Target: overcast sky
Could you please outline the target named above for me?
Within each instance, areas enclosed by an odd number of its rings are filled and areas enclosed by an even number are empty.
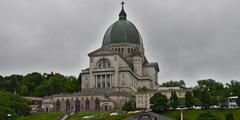
[[[212,78],[225,83],[233,79],[240,80],[240,0],[150,0],[126,0],[125,9],[127,15],[127,19],[134,23],[142,36],[146,55],[149,61],[158,62],[160,67],[159,80],[160,83],[172,80],[185,80],[188,85],[195,85],[197,80],[202,79]],[[4,76],[12,74],[25,74],[33,72],[50,73],[51,71],[61,73],[65,75],[72,75],[76,76],[80,73],[81,69],[88,67],[88,53],[100,47],[103,39],[104,33],[111,24],[118,20],[118,15],[121,9],[120,0],[22,0],[0,0],[0,74]]]

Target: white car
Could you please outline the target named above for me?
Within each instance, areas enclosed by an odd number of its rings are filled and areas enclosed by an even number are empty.
[[[114,113],[110,113],[110,116],[118,115],[118,113],[116,112],[112,112]]]

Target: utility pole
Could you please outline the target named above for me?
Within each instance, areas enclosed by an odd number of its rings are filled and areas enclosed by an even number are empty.
[[[181,106],[181,120],[183,120],[183,106]]]

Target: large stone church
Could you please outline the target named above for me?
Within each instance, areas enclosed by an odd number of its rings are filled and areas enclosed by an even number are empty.
[[[126,101],[133,100],[135,99],[135,95],[139,87],[145,87],[151,90],[156,90],[158,85],[158,76],[159,68],[157,62],[149,62],[145,56],[143,41],[141,36],[139,32],[133,23],[127,20],[127,14],[125,13],[123,3],[121,11],[119,15],[119,19],[108,28],[103,38],[102,46],[94,51],[88,54],[89,58],[89,67],[82,70],[80,74],[81,82],[81,88],[82,90],[77,93],[69,94],[61,94],[50,96],[43,97],[42,110],[46,112],[60,111],[65,112],[93,111],[103,110],[106,111],[111,111],[120,109]]]

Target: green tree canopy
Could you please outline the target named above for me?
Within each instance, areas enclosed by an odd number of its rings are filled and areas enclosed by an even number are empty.
[[[219,96],[223,96],[224,94],[225,93],[221,91],[224,89],[224,88],[223,84],[219,82],[214,81],[216,80],[210,79],[203,79],[205,80],[201,80],[197,81],[198,85],[198,86],[202,92],[204,88],[205,89],[206,89],[208,90],[210,95],[214,95],[217,96],[215,95]]]
[[[28,93],[30,92],[28,91],[34,91],[35,87],[36,87],[41,84],[41,83],[43,80],[43,78],[41,74],[36,72],[32,72],[34,73],[26,74],[28,75],[24,76],[22,83],[21,81],[22,86],[21,89],[21,93],[24,95],[33,95]]]
[[[170,106],[174,109],[178,107],[179,105],[179,101],[175,91],[173,91],[172,93],[171,91],[171,96],[169,100],[170,104]]]
[[[168,105],[168,101],[167,97],[159,92],[155,93],[150,99],[151,106],[149,107],[151,108],[153,112],[160,113],[165,111],[168,110],[169,106]]]
[[[12,93],[16,93],[15,92],[23,96],[36,96],[40,97],[50,95],[62,93],[71,93],[80,91],[80,84],[79,80],[81,80],[73,76],[64,76],[58,73],[54,73],[46,74],[48,73],[41,74],[37,72],[33,72],[26,75],[25,76],[19,75],[14,74],[9,76],[4,77],[0,76],[0,90],[4,90]]]
[[[159,86],[164,87],[178,87],[185,88],[185,84],[184,80],[176,81],[172,81],[171,79],[171,81],[164,83]]]
[[[205,108],[209,108],[211,104],[211,99],[209,93],[207,89],[203,89],[202,93],[201,94],[200,100],[202,104],[202,107]]]
[[[122,108],[123,111],[132,111],[136,110],[136,107],[134,106],[136,106],[134,101],[127,101],[129,102],[125,102],[124,106]]]
[[[13,119],[16,118],[17,114],[19,116],[23,115],[27,115],[29,114],[31,109],[30,108],[27,101],[19,96],[20,95],[14,94],[12,94],[8,92],[0,91],[0,120],[5,120],[9,119],[7,117],[8,114],[12,114],[11,115]]]
[[[189,108],[193,106],[194,104],[192,93],[189,91],[187,91],[185,95],[185,106]]]

